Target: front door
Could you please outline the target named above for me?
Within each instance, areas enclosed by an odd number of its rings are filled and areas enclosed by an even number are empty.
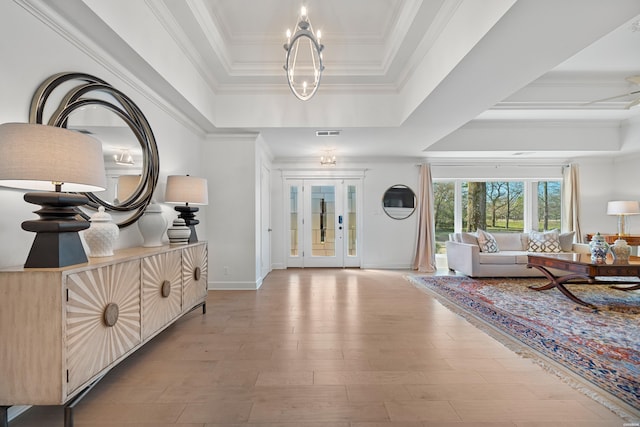
[[[288,267],[360,267],[360,261],[358,237],[359,233],[360,180],[348,179],[328,179],[324,180],[293,180],[288,182],[290,227],[288,231],[289,250]]]

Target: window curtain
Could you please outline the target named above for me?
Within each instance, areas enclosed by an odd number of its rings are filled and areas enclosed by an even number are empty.
[[[435,253],[435,233],[433,203],[433,189],[430,164],[425,163],[420,166],[420,177],[418,191],[418,205],[417,244],[415,257],[413,265],[413,269],[422,272],[436,272]]]
[[[563,169],[563,198],[562,221],[561,226],[563,232],[575,231],[575,241],[579,243],[583,243],[583,236],[580,228],[579,215],[580,197],[578,171],[578,165],[573,163]]]

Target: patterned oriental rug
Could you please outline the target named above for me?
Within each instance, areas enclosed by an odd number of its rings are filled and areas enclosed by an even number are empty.
[[[527,288],[531,285],[537,286],[547,283],[546,279],[529,278],[525,279],[503,278],[479,279],[457,276],[416,276],[408,276],[411,283],[434,293],[440,302],[525,357],[529,357],[570,384],[621,415],[629,415],[629,407],[635,417],[640,411],[640,291],[626,292],[612,289],[605,285],[568,285],[577,297],[596,305],[599,310],[593,310],[573,303],[556,289],[537,292]],[[585,387],[582,378],[597,387],[595,392],[592,387]],[[504,339],[504,335],[516,340]]]

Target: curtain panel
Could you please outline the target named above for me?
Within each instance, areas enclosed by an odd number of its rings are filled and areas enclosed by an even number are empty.
[[[418,210],[417,241],[415,257],[413,265],[413,269],[422,272],[436,272],[435,251],[435,231],[433,205],[433,190],[430,164],[425,163],[420,165],[420,176],[418,192]]]

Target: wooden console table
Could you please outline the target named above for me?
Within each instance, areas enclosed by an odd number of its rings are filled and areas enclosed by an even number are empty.
[[[112,257],[90,258],[88,263],[61,268],[0,268],[0,384],[0,426],[8,425],[7,412],[9,405],[65,405],[65,427],[73,426],[71,407],[100,379],[111,369],[183,315],[200,306],[206,313],[208,250],[206,241],[183,246],[152,248],[134,248],[118,251]]]
[[[625,240],[629,246],[640,246],[640,235],[626,235],[621,237],[617,234],[600,234],[605,240],[608,244],[613,244],[616,240],[620,238]],[[586,243],[590,242],[594,234],[590,233],[586,235],[587,240]]]

